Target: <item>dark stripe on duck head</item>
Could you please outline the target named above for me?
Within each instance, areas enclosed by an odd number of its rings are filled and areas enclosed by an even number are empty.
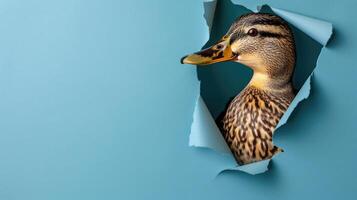
[[[281,38],[285,36],[283,35],[278,33],[274,33],[265,31],[259,31],[259,35],[262,37],[268,37]]]
[[[244,15],[243,15],[236,20],[236,22],[243,20],[249,24],[250,25],[258,25],[256,24],[264,25],[283,26],[287,25],[286,24],[286,22],[280,17],[279,16],[267,13],[249,13]]]
[[[281,20],[277,18],[271,19],[262,18],[258,19],[254,20],[256,21],[251,22],[251,25],[265,25],[280,26],[284,26],[284,22]]]
[[[258,36],[263,37],[281,38],[285,37],[285,35],[277,33],[274,33],[266,31],[259,31],[258,29]],[[238,33],[240,34],[233,34],[230,39],[229,43],[231,46],[233,42],[241,38],[247,37],[250,35],[246,34]]]

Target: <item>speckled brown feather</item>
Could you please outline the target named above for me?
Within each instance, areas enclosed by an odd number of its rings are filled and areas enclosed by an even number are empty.
[[[273,145],[272,140],[273,132],[281,117],[288,107],[294,96],[294,94],[290,91],[283,93],[277,93],[265,91],[256,88],[252,86],[249,86],[236,96],[230,104],[224,117],[222,123],[223,135],[237,161],[241,164],[246,164],[270,158],[283,150]]]

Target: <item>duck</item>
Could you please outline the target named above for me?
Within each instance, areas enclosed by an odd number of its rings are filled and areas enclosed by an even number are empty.
[[[238,17],[233,23],[226,34],[216,43],[213,46],[185,56],[181,60],[181,64],[191,64],[200,67],[215,63],[231,61],[240,63],[254,71],[249,82],[241,92],[229,103],[227,108],[224,112],[223,118],[218,125],[225,140],[238,164],[243,165],[252,163],[272,158],[276,154],[283,152],[283,149],[274,145],[272,140],[275,129],[280,119],[288,107],[295,96],[295,91],[293,85],[292,80],[296,59],[296,49],[293,33],[287,22],[280,17],[269,13],[250,13]]]

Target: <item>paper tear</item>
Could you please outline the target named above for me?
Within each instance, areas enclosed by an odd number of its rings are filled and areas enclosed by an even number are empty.
[[[215,122],[207,107],[204,102],[201,96],[199,95],[196,102],[196,105],[193,116],[193,122],[191,128],[191,132],[189,140],[189,145],[196,147],[207,147],[213,149],[218,152],[230,154],[231,152],[226,143],[223,137],[220,133],[220,131]]]
[[[332,24],[322,20],[320,20],[313,18],[290,12],[285,10],[272,7],[271,8],[274,13],[278,15],[288,22],[296,27],[324,46],[326,45],[332,34],[332,30],[333,30]]]
[[[276,128],[277,129],[286,123],[291,114],[298,104],[303,100],[308,98],[310,94],[311,86],[311,78],[313,74],[313,72],[308,78],[293,100],[284,114],[281,118]]]
[[[218,1],[215,0],[211,1],[205,1],[204,4],[204,17],[210,32],[212,27],[214,16],[215,11],[217,2]]]
[[[195,147],[208,148],[218,152],[230,155],[229,159],[226,161],[227,167],[221,169],[219,173],[220,174],[225,171],[230,170],[236,170],[245,172],[254,175],[267,172],[270,159],[257,162],[241,166],[238,166],[221,133],[200,94],[198,96],[195,109],[193,115],[193,119],[190,136],[189,145]],[[324,46],[326,45],[332,34],[332,24],[325,21],[319,20],[294,13],[284,10],[270,7],[274,13],[278,15]],[[276,128],[277,129],[286,123],[289,117],[293,111],[301,101],[309,97],[311,88],[311,77],[314,72],[314,70],[307,79],[292,102],[289,107],[280,120]],[[204,2],[205,13],[204,16],[210,33],[211,29],[217,1]],[[263,6],[256,6],[258,12]]]
[[[237,170],[245,172],[252,175],[260,174],[265,172],[268,170],[268,166],[271,160],[270,159],[268,160],[261,160],[263,161],[253,163],[240,166],[233,168],[228,168],[221,171],[218,175],[226,171],[235,171]]]

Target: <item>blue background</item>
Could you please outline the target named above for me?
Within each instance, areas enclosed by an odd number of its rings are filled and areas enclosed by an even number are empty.
[[[215,173],[219,167],[220,157],[207,150],[188,147],[188,139],[198,84],[195,67],[180,65],[179,60],[184,54],[197,50],[206,42],[202,1],[183,0],[179,1],[151,0],[129,1],[70,0],[54,1],[28,0],[2,0],[0,7],[0,200],[43,199],[261,199],[320,199],[355,198],[357,186],[356,128],[357,110],[355,103],[357,97],[356,78],[357,28],[355,24],[357,2],[350,0],[255,1],[251,3],[268,3],[273,6],[324,19],[334,24],[335,34],[320,58],[313,81],[311,97],[302,103],[285,126],[280,129],[276,138],[277,142],[286,152],[275,158],[270,171],[264,174],[253,176],[238,172],[227,172],[215,178]]]

